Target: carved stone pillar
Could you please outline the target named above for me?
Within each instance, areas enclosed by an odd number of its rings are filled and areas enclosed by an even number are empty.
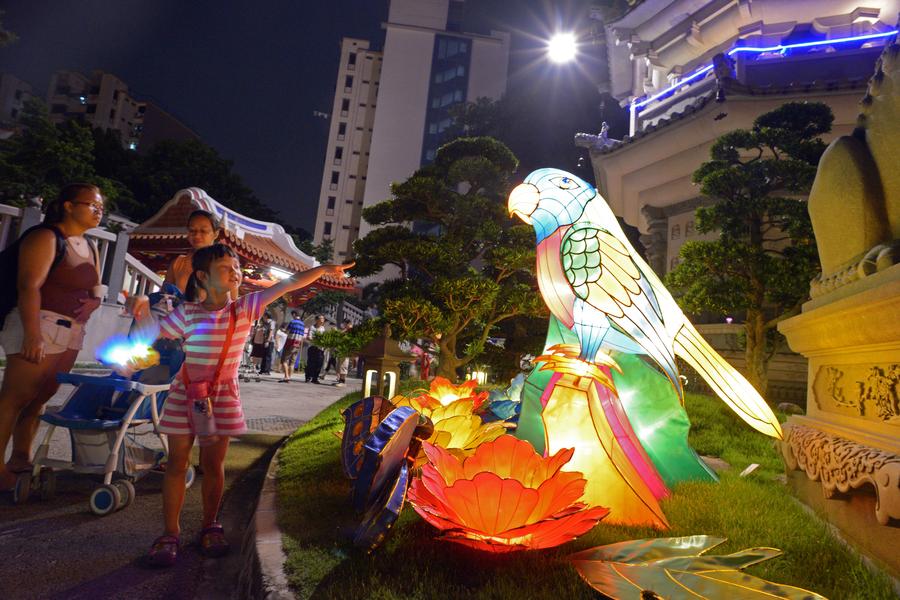
[[[668,217],[665,208],[646,205],[640,209],[647,221],[648,227],[648,232],[641,235],[640,241],[645,247],[647,261],[660,278],[666,275]]]

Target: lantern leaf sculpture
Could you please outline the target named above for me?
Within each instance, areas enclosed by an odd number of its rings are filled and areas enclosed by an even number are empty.
[[[806,590],[772,582],[743,573],[741,569],[781,555],[781,551],[773,548],[750,548],[732,554],[716,556],[703,553],[725,542],[725,538],[697,535],[683,537],[634,540],[593,548],[568,557],[584,580],[592,587],[606,596],[615,600],[654,598],[727,598],[737,600],[772,599],[776,598],[794,600],[825,600],[822,596]]]
[[[587,508],[580,500],[586,483],[580,473],[560,470],[572,458],[573,450],[563,450],[547,458],[539,456],[528,442],[505,435],[477,447],[473,455],[461,460],[443,448],[427,443],[423,446],[430,462],[423,467],[421,477],[413,481],[407,498],[422,518],[443,532],[443,538],[464,545],[497,553],[528,549],[550,548],[569,541],[593,528],[610,511],[602,507]]]

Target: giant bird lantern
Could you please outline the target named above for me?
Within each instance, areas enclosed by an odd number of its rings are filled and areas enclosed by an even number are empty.
[[[752,427],[767,435],[781,438],[779,422],[757,391],[704,340],[688,320],[660,280],[629,243],[609,206],[590,184],[564,171],[548,168],[536,170],[509,194],[508,211],[534,227],[537,245],[537,277],[541,293],[552,315],[545,352],[525,384],[517,435],[547,454],[574,447],[572,467],[583,473],[588,482],[584,501],[611,508],[608,522],[667,526],[658,503],[673,483],[689,479],[714,480],[714,476],[687,444],[689,424],[683,408],[683,391],[675,356],[682,358],[697,371],[724,402]]]

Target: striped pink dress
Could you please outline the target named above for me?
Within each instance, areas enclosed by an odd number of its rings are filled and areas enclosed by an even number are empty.
[[[171,313],[160,321],[160,337],[184,340],[183,348],[186,354],[184,366],[188,371],[189,381],[194,382],[212,380],[227,333],[231,310],[231,302],[219,310],[212,311],[204,309],[200,303],[182,303]],[[213,397],[215,422],[219,435],[239,436],[247,431],[239,393],[238,369],[244,346],[249,335],[252,323],[259,318],[265,307],[261,300],[260,291],[240,297],[236,302],[236,312],[237,318],[234,331]],[[160,432],[166,434],[193,434],[188,415],[188,404],[181,372],[176,375],[166,400],[160,422]]]

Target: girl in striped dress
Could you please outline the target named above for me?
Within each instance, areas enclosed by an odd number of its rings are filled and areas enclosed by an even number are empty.
[[[294,275],[267,289],[248,294],[232,302],[230,291],[240,284],[242,274],[238,257],[232,249],[222,244],[216,244],[196,251],[192,258],[192,271],[185,294],[188,300],[159,322],[159,337],[182,340],[186,356],[183,368],[174,379],[161,416],[160,429],[168,437],[168,458],[163,489],[164,534],[155,540],[148,555],[150,564],[167,567],[175,563],[180,545],[180,514],[185,494],[185,477],[195,436],[202,447],[201,460],[204,475],[202,483],[203,513],[200,547],[207,556],[221,556],[229,550],[222,527],[216,521],[224,487],[224,461],[230,438],[245,433],[246,427],[239,393],[238,366],[253,322],[259,318],[267,305],[286,293],[309,285],[325,274],[339,276],[353,265],[324,265]],[[202,294],[203,301],[195,301]]]

